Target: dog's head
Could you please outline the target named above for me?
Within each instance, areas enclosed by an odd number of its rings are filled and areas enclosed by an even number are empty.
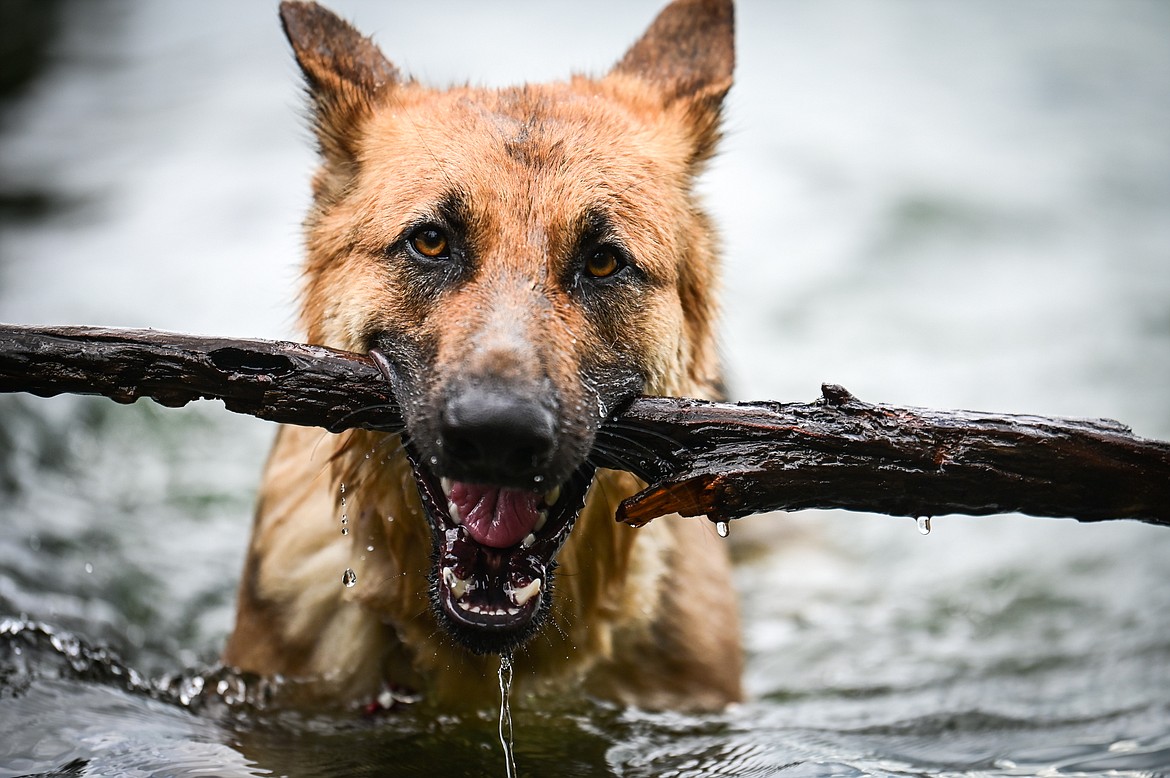
[[[405,441],[435,543],[432,588],[438,621],[473,651],[504,651],[528,638],[548,608],[553,558],[569,535],[598,464],[621,466],[640,456],[598,430],[609,415],[639,393],[706,393],[719,382],[713,335],[715,268],[712,233],[693,193],[693,180],[714,149],[722,100],[731,84],[733,41],[731,0],[676,0],[605,77],[497,90],[469,88],[429,89],[403,76],[371,41],[324,8],[290,1],[280,7],[284,27],[307,81],[321,156],[307,228],[308,248],[304,318],[311,342],[382,355],[405,417]]]

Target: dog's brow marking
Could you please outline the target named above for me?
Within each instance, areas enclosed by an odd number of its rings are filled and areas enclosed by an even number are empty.
[[[620,197],[643,185],[674,175],[669,171],[658,174],[642,178],[626,186],[626,187],[615,193],[615,196]]]
[[[457,188],[455,184],[448,175],[445,167],[430,147],[416,122],[413,119],[404,102],[391,91],[390,97],[393,102],[397,103],[400,109],[402,114],[410,125],[423,148],[434,163],[436,169],[452,190]]]

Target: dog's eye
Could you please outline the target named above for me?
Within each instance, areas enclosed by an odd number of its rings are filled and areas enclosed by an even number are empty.
[[[625,263],[616,251],[609,247],[600,247],[591,253],[585,260],[584,270],[589,277],[597,279],[609,278],[622,269]]]
[[[450,251],[448,239],[442,230],[434,226],[427,225],[412,233],[408,240],[411,248],[420,255],[428,259],[444,259],[449,257]]]

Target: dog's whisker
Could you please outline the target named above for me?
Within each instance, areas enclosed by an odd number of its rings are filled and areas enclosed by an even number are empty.
[[[385,454],[382,463],[400,451],[404,451],[405,447],[399,435],[392,435],[384,438],[367,453],[371,456],[381,453]]]
[[[369,405],[358,408],[343,415],[334,422],[335,427],[342,425],[348,420],[361,414],[368,413],[372,411],[385,409],[393,412],[400,417],[401,410],[397,402],[389,402]],[[400,418],[397,423],[391,426],[373,428],[379,432],[398,432],[404,426]]]
[[[642,426],[620,421],[610,421],[602,428],[611,432],[616,429],[631,432],[637,435],[646,435],[654,437],[676,448],[686,448],[679,441],[666,434],[659,431]],[[631,442],[635,442],[633,437],[626,437]]]
[[[649,183],[676,175],[672,172],[668,172],[656,175],[644,177],[633,182],[618,192],[616,196],[622,196]]]
[[[609,438],[619,442],[628,444],[629,447],[640,449],[644,455],[647,455],[655,460],[659,459],[659,455],[651,448],[643,444],[638,441],[629,439],[619,433],[608,431],[610,432],[600,433],[595,437],[595,448],[599,448],[596,438]],[[612,450],[606,443],[602,442],[600,447]]]
[[[639,474],[645,469],[635,465],[633,461],[619,455],[613,450],[601,447],[596,444],[586,460],[599,467],[612,468]]]

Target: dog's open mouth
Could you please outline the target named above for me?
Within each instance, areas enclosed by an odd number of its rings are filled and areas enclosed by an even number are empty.
[[[519,489],[469,483],[437,477],[408,447],[415,477],[432,530],[435,554],[431,585],[433,605],[440,620],[455,638],[476,653],[503,653],[523,643],[535,633],[550,605],[555,555],[566,540],[583,505],[595,468],[584,464],[563,483],[543,491]]]

